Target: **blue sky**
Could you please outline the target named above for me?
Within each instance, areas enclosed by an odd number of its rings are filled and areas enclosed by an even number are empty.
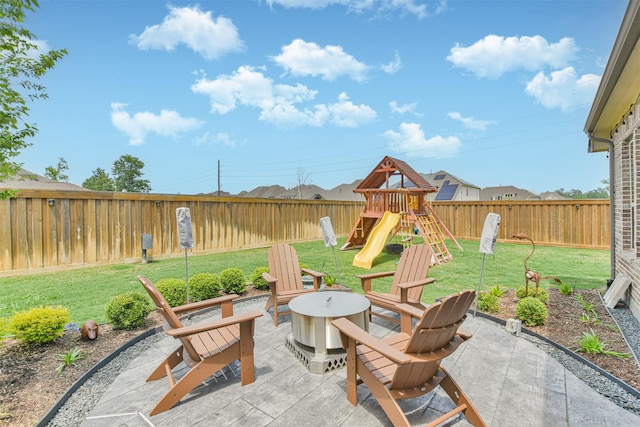
[[[561,188],[587,191],[602,186],[601,181],[609,177],[606,153],[588,154],[584,124],[628,2],[624,0],[435,0],[237,0],[192,2],[143,0],[40,0],[40,6],[24,25],[49,49],[68,49],[68,53],[43,80],[50,98],[31,104],[30,119],[40,129],[31,146],[17,158],[25,169],[41,174],[63,156],[69,164],[69,181],[79,185],[99,167],[110,172],[113,162],[125,153],[144,161],[144,178],[149,179],[153,193],[195,194],[223,190],[234,194],[263,185],[295,186],[301,180],[328,189],[366,177],[385,154],[405,161],[421,174],[444,170],[479,187],[513,185],[537,193]]]

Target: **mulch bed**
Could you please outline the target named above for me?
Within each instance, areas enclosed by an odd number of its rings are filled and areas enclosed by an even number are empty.
[[[597,290],[581,290],[570,296],[561,294],[557,289],[549,289],[549,300],[547,304],[548,318],[544,326],[522,326],[553,341],[573,351],[634,388],[640,391],[640,370],[622,335],[601,300]],[[583,336],[583,332],[595,333],[608,350],[629,354],[630,358],[624,359],[603,354],[591,354],[578,351],[579,346],[576,341]],[[518,301],[514,290],[509,290],[500,300],[501,305],[499,313],[487,313],[504,320],[515,317],[515,308]],[[584,312],[582,303],[577,298],[581,295],[584,301],[593,305],[596,315],[589,313],[590,322],[583,316],[581,321],[581,316]]]

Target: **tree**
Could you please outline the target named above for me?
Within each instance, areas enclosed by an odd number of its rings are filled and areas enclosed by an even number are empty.
[[[0,169],[0,182],[16,175],[21,165],[13,160],[25,148],[32,144],[26,140],[36,135],[37,127],[24,121],[29,112],[26,100],[46,99],[48,96],[43,85],[36,83],[68,52],[64,50],[52,50],[46,53],[39,53],[35,35],[22,26],[27,11],[33,12],[39,6],[37,0],[1,0],[0,5]],[[12,196],[16,192],[5,190],[0,192],[0,199]]]
[[[93,171],[92,176],[86,179],[82,184],[83,187],[91,190],[100,191],[115,191],[115,185],[113,180],[106,171],[100,168]]]
[[[300,167],[297,171],[296,180],[297,178],[297,183],[296,190],[298,199],[303,199],[305,196],[307,186],[310,182],[311,173],[307,172],[304,167]]]
[[[45,167],[45,176],[49,178],[54,181],[61,181],[68,182],[69,177],[64,173],[69,169],[68,165],[66,161],[63,157],[60,157],[58,163],[56,167],[51,166]]]
[[[562,188],[556,190],[557,193],[565,197],[572,199],[603,199],[609,198],[609,180],[602,180],[601,183],[604,184],[604,187],[600,187],[596,189],[588,191],[584,193],[580,190],[574,189],[566,191]]]
[[[115,161],[112,169],[112,173],[116,191],[139,192],[151,192],[150,182],[146,179],[142,179],[144,163],[136,157],[129,155],[122,155],[119,159]]]

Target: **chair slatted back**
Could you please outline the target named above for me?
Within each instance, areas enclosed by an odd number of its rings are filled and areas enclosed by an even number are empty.
[[[179,328],[183,326],[183,324],[162,295],[151,281],[141,275],[137,277],[153,301],[158,311],[162,314],[165,321],[162,329],[167,330]],[[200,361],[200,356],[197,350],[193,346],[189,337],[179,338],[179,339],[184,347],[184,350],[193,361]]]
[[[301,271],[297,254],[294,248],[287,244],[281,243],[273,246],[268,250],[268,261],[269,273],[278,279],[276,286],[278,292],[299,290],[303,289]]]
[[[434,376],[440,365],[442,359],[453,352],[459,344],[454,338],[457,331],[466,318],[466,314],[475,297],[475,291],[467,290],[453,295],[431,305],[426,309],[418,321],[404,350],[405,354],[415,355],[418,360],[407,365],[399,366],[390,385],[390,389],[403,390],[419,387]],[[420,355],[431,355],[439,351],[442,356],[433,361],[419,362]]]
[[[400,258],[397,269],[395,273],[391,288],[389,293],[400,297],[400,289],[397,285],[401,283],[407,283],[426,278],[430,267],[433,255],[433,250],[429,245],[421,244],[417,244],[409,247],[404,250]],[[411,302],[420,302],[424,287],[417,287],[408,290],[408,300]]]

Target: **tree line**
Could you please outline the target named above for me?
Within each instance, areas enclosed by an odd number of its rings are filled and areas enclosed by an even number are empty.
[[[139,158],[129,155],[123,155],[114,162],[111,171],[111,175],[102,168],[95,169],[90,177],[83,181],[82,187],[92,190],[99,191],[138,192],[147,193],[151,191],[150,181],[143,178],[143,171],[144,164]],[[67,161],[61,156],[56,166],[49,166],[45,168],[45,176],[55,181],[69,181],[66,172],[69,168]]]

